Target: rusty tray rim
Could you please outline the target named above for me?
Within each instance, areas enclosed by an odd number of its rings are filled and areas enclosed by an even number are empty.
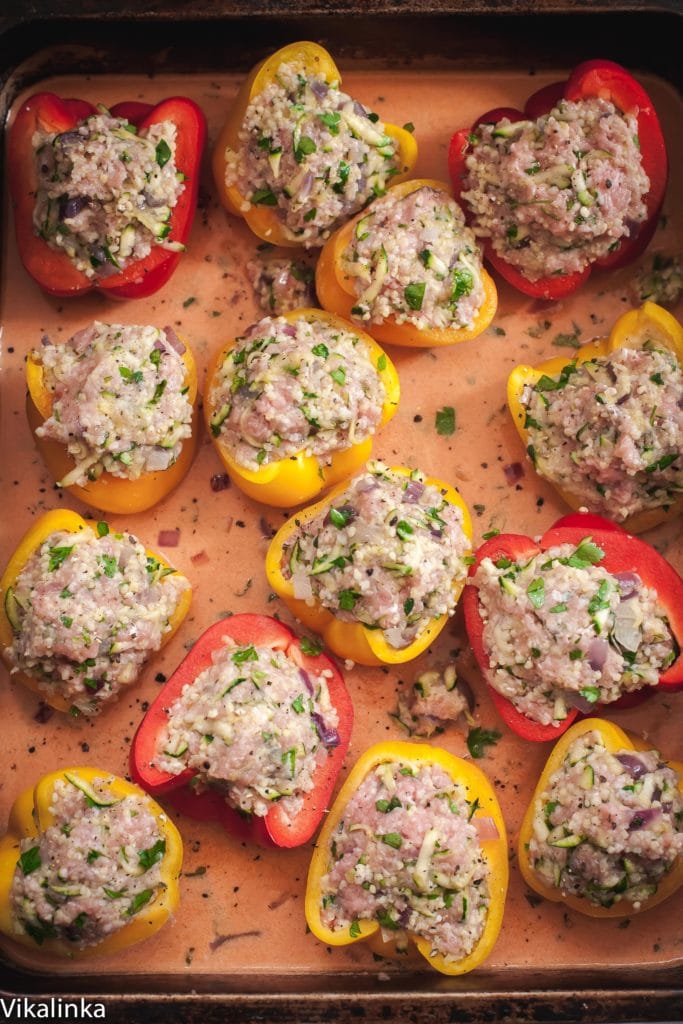
[[[52,1011],[61,1015],[64,1004],[82,1000],[103,1005],[108,1021],[195,1021],[280,1021],[284,1024],[311,1024],[315,1021],[428,1021],[432,1024],[448,1021],[571,1021],[594,1022],[683,1020],[683,971],[677,966],[660,968],[650,977],[622,974],[618,968],[602,974],[582,973],[583,989],[568,984],[565,971],[536,969],[527,987],[528,970],[490,976],[485,971],[462,979],[432,979],[433,989],[425,992],[415,975],[392,979],[392,988],[379,989],[375,974],[283,977],[255,971],[244,984],[244,976],[183,976],[174,991],[168,991],[168,975],[107,975],[103,986],[97,975],[83,979],[34,973],[15,966],[0,955],[0,1000],[7,1020],[7,1003],[16,997],[34,1002],[57,1001]],[[118,6],[103,0],[35,0],[29,7],[20,0],[7,0],[0,18],[0,118],[3,124],[16,95],[26,86],[54,73],[101,71],[100,59],[108,44],[98,39],[103,21],[109,34],[135,24],[180,33],[191,23],[196,32],[226,21],[254,27],[269,23],[269,49],[295,25],[332,33],[350,13],[372,22],[399,24],[418,18],[435,23],[445,19],[454,25],[462,20],[499,29],[501,15],[507,25],[528,15],[564,21],[572,13],[576,21],[620,14],[638,19],[639,27],[683,17],[682,0],[446,0],[216,0],[212,5],[200,0],[169,0],[141,11],[133,0]],[[674,36],[662,35],[663,45],[671,37],[664,78],[682,88],[681,69],[674,53]],[[660,59],[643,47],[644,67],[662,74]],[[239,67],[250,67],[254,60],[247,49],[240,54]],[[4,145],[0,154],[0,174],[5,160]],[[30,39],[38,39],[38,49],[32,49]]]

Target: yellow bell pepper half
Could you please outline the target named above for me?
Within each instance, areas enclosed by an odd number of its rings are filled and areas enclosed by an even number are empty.
[[[84,520],[79,514],[67,509],[56,509],[43,514],[29,529],[17,546],[0,580],[0,653],[11,671],[12,665],[6,655],[7,648],[13,643],[13,627],[8,609],[18,576],[32,556],[53,532],[64,531],[76,534],[89,529],[97,536],[97,523]],[[11,673],[11,678],[41,696],[44,701],[59,710],[69,712],[70,706],[61,696],[49,694],[39,686],[38,680],[21,671]],[[177,631],[187,614],[192,600],[192,592],[189,587],[180,597],[178,604],[169,621],[170,629],[164,634],[161,646],[165,646]],[[166,560],[151,551],[147,551],[148,555],[156,559],[164,568],[172,568]]]
[[[206,425],[220,458],[234,483],[250,497],[265,504],[283,508],[292,508],[316,497],[326,489],[356,472],[371,457],[373,441],[371,437],[332,454],[330,464],[323,464],[317,456],[300,452],[290,457],[266,463],[255,470],[240,465],[212,427],[212,421],[216,412],[211,395],[219,371],[228,353],[236,345],[233,340],[216,355],[209,365],[204,398],[204,412]],[[379,427],[384,426],[396,413],[400,395],[399,377],[395,367],[387,355],[371,337],[353,325],[332,314],[316,309],[298,309],[283,315],[290,324],[304,318],[309,324],[318,321],[340,331],[347,331],[360,337],[366,345],[372,362],[385,388],[385,395]]]
[[[266,557],[266,574],[272,590],[280,596],[293,614],[308,628],[322,635],[325,645],[338,656],[368,666],[405,663],[416,658],[434,642],[448,621],[447,615],[432,619],[411,644],[401,648],[392,647],[385,638],[383,631],[370,629],[359,622],[342,621],[316,601],[312,605],[295,597],[292,581],[285,578],[282,569],[285,547],[300,525],[310,522],[324,509],[332,505],[335,498],[346,490],[349,481],[344,481],[335,487],[320,501],[298,512],[284,523],[271,542]],[[461,509],[463,517],[462,527],[466,536],[471,540],[472,529],[469,511],[461,496],[454,488],[434,478],[425,478],[424,482],[439,489],[447,502]],[[464,579],[454,582],[453,593],[457,602],[465,583]],[[392,467],[392,471],[409,477],[412,471],[404,467]]]
[[[32,787],[22,792],[11,809],[7,832],[0,841],[0,932],[15,942],[31,949],[39,963],[41,956],[57,956],[77,959],[110,955],[148,938],[161,928],[178,906],[179,898],[178,880],[181,872],[183,852],[182,839],[176,827],[157,803],[137,786],[106,771],[90,767],[65,768],[45,775]],[[105,779],[113,797],[121,799],[130,796],[143,797],[158,823],[160,834],[167,844],[160,865],[161,887],[155,899],[136,914],[121,928],[96,945],[82,949],[74,948],[64,939],[48,939],[40,946],[27,934],[17,930],[11,902],[11,890],[22,838],[37,838],[55,822],[50,806],[56,781],[71,776],[91,786],[96,779]]]
[[[388,317],[383,323],[363,322],[364,328],[378,340],[384,343],[408,347],[443,347],[470,340],[480,335],[492,323],[497,307],[497,291],[493,278],[482,268],[482,280],[484,288],[484,299],[472,327],[450,328],[419,328],[410,322],[396,323],[393,317]],[[354,287],[354,279],[344,272],[344,253],[353,242],[357,223],[373,211],[370,206],[336,231],[326,243],[321,253],[316,270],[316,291],[323,308],[353,320],[352,310],[358,300]],[[425,186],[453,195],[446,183],[429,179],[416,179],[392,185],[391,193],[401,198]]]
[[[624,313],[615,323],[608,337],[597,339],[580,347],[570,358],[559,356],[548,360],[536,367],[522,365],[515,367],[508,380],[507,391],[508,406],[516,428],[525,447],[529,445],[529,435],[525,427],[526,411],[522,398],[526,386],[534,387],[542,376],[557,377],[567,364],[575,360],[580,364],[596,358],[602,358],[621,348],[643,349],[648,342],[667,348],[676,354],[679,364],[683,365],[683,328],[672,314],[654,303],[647,301],[641,307]],[[631,533],[640,533],[646,531],[677,515],[683,508],[683,495],[668,506],[639,512],[619,523]],[[576,511],[583,506],[584,500],[552,483],[563,500]]]
[[[379,766],[386,763],[398,763],[418,769],[426,765],[438,766],[465,789],[469,801],[477,804],[473,819],[493,818],[498,834],[497,838],[480,839],[483,855],[488,865],[490,903],[484,931],[472,952],[458,962],[447,962],[442,954],[432,956],[431,941],[412,933],[407,933],[428,963],[442,973],[449,975],[464,974],[479,966],[489,955],[497,939],[502,923],[508,883],[508,851],[505,825],[500,807],[492,786],[485,774],[475,765],[435,746],[396,741],[380,743],[370,748],[360,757],[347,778],[326,818],[316,844],[309,870],[305,900],[305,913],[309,929],[325,945],[342,946],[377,935],[381,926],[374,920],[359,920],[357,934],[351,936],[348,929],[333,931],[321,921],[322,880],[329,870],[332,840],[350,800],[365,778]]]
[[[239,135],[247,108],[253,99],[275,80],[282,64],[300,64],[308,76],[323,74],[329,84],[341,84],[341,75],[329,53],[317,43],[304,41],[289,44],[280,49],[253,68],[240,89],[231,107],[213,153],[213,173],[220,200],[229,212],[244,219],[254,234],[273,245],[299,247],[301,243],[289,235],[276,207],[253,205],[235,187],[226,185],[226,150],[238,151]],[[417,159],[417,144],[411,133],[394,125],[385,123],[385,133],[396,141],[401,172],[392,179],[394,183],[409,174]]]
[[[148,472],[135,479],[128,479],[103,472],[99,478],[82,485],[74,484],[64,488],[90,507],[114,514],[132,514],[149,509],[168,495],[182,480],[189,470],[198,447],[199,419],[197,407],[197,371],[192,351],[187,346],[181,357],[185,366],[185,385],[188,389],[187,397],[193,407],[192,436],[184,440],[177,461],[166,470]],[[74,469],[75,463],[62,443],[36,436],[36,431],[52,413],[53,394],[45,387],[42,364],[30,353],[26,366],[28,391],[27,400],[27,416],[36,446],[50,474],[58,482]]]
[[[611,752],[649,750],[653,749],[652,744],[625,732],[615,724],[599,718],[587,718],[575,724],[558,740],[542,772],[521,825],[518,840],[518,863],[525,881],[530,888],[551,902],[563,902],[571,908],[591,917],[600,918],[628,917],[652,908],[675,893],[683,884],[683,857],[679,856],[671,869],[659,884],[656,892],[638,907],[629,901],[621,900],[608,907],[598,906],[574,894],[562,895],[559,888],[551,887],[538,877],[529,861],[529,845],[533,832],[533,824],[537,809],[547,788],[550,777],[561,767],[570,746],[580,737],[592,731],[598,732],[606,749]],[[683,762],[668,760],[667,765],[678,772],[681,777],[679,787],[683,793]]]

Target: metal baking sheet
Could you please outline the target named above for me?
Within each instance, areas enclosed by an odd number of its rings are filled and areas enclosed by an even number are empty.
[[[149,1019],[201,1017],[229,1009],[232,1019],[298,1019],[314,1010],[341,1019],[381,1012],[397,1020],[419,1011],[445,1021],[456,1006],[465,1019],[551,1014],[556,1019],[675,1017],[683,984],[682,894],[629,923],[595,920],[531,899],[513,863],[504,930],[484,967],[463,979],[446,979],[423,967],[420,957],[376,961],[363,943],[331,951],[306,934],[302,900],[310,848],[283,852],[245,845],[216,827],[178,819],[186,849],[181,906],[175,920],[151,941],[108,960],[53,965],[39,977],[29,956],[3,945],[2,987],[8,992],[99,993],[107,999],[108,1019],[129,1019],[139,1004]],[[587,57],[609,53],[637,68],[663,119],[675,184],[683,171],[682,108],[665,33],[659,67],[585,44],[586,25],[605,36],[605,16],[538,17],[564,33],[537,59],[517,20],[427,13],[419,20],[362,16],[351,28],[334,15],[301,22],[293,11],[289,22],[248,15],[188,25],[183,49],[181,27],[157,16],[138,22],[139,39],[130,40],[124,22],[77,23],[68,44],[45,53],[32,49],[20,22],[7,28],[3,41],[17,39],[18,70],[5,65],[4,103],[9,109],[36,87],[109,104],[128,98],[154,102],[175,92],[191,96],[204,108],[213,140],[246,66],[288,39],[314,37],[327,45],[341,66],[345,89],[394,123],[414,122],[421,152],[414,176],[447,178],[445,153],[451,132],[491,106],[521,104],[527,95]],[[438,352],[392,349],[403,387],[399,413],[377,440],[375,451],[383,460],[415,465],[456,485],[475,512],[475,540],[492,527],[538,534],[564,510],[552,490],[534,477],[528,464],[521,481],[509,485],[503,469],[523,454],[504,406],[505,380],[512,366],[559,353],[552,340],[579,327],[581,342],[606,331],[628,304],[629,268],[608,277],[594,275],[581,296],[554,305],[535,303],[501,284],[495,325],[476,341]],[[187,622],[124,698],[91,724],[67,721],[57,713],[44,724],[36,722],[37,698],[2,678],[4,768],[0,788],[0,822],[19,790],[47,770],[81,762],[125,774],[130,741],[146,705],[157,693],[156,673],[170,674],[190,643],[222,613],[273,610],[292,621],[279,601],[270,601],[262,564],[270,533],[284,514],[249,501],[235,487],[215,494],[209,479],[222,469],[207,436],[182,487],[150,513],[116,519],[154,548],[160,530],[180,529],[180,544],[165,553],[194,581],[195,600]],[[96,318],[111,322],[172,324],[192,345],[202,373],[210,355],[259,316],[244,269],[258,241],[219,205],[206,167],[200,207],[188,250],[171,282],[149,299],[112,303],[94,294],[72,302],[45,297],[19,266],[5,189],[1,289],[3,330],[2,487],[5,510],[0,555],[3,564],[33,518],[50,507],[84,508],[54,488],[34,451],[24,412],[24,356],[45,332],[62,339]],[[349,763],[371,742],[402,736],[389,714],[396,706],[396,685],[453,656],[477,693],[477,724],[500,727],[466,646],[461,617],[457,615],[431,651],[399,671],[355,668],[346,674],[357,712]],[[480,764],[497,784],[513,847],[516,830],[548,748],[523,744],[502,727],[503,738]],[[613,715],[620,725],[651,736],[671,757],[683,754],[672,698],[655,697],[646,707]],[[683,203],[671,186],[655,247],[679,252],[683,243]],[[678,523],[648,535],[682,569],[683,556]],[[450,439],[435,434],[434,412],[446,403],[456,408],[457,431]],[[466,754],[465,731],[456,725],[437,740],[456,754]],[[641,40],[667,24],[668,15],[641,12]],[[217,25],[230,39],[226,62],[216,59]],[[395,37],[400,62],[387,60],[387,41]],[[53,16],[47,13],[35,30],[40,41]],[[487,31],[493,57],[485,71]]]

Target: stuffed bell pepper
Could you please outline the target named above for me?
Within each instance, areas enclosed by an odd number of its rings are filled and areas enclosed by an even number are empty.
[[[381,122],[379,116],[340,90],[341,76],[328,51],[313,42],[296,42],[283,47],[255,67],[246,80],[232,106],[214,152],[213,167],[219,197],[230,212],[243,218],[257,236],[274,245],[320,247],[337,227],[410,171],[417,159],[417,145],[409,131]]]
[[[608,338],[599,339],[581,347],[570,361],[558,356],[536,367],[517,366],[508,380],[508,404],[516,427],[537,472],[550,481],[567,503],[576,509],[583,507],[627,525],[633,533],[648,530],[681,510],[683,500],[683,329],[676,319],[661,307],[647,301],[640,309],[628,311],[617,320]]]
[[[316,497],[323,490],[357,471],[371,455],[374,433],[396,413],[399,397],[399,379],[393,363],[371,337],[340,318],[316,309],[300,309],[276,318],[266,317],[217,354],[208,371],[204,405],[206,423],[220,457],[233,480],[251,498],[287,509]]]
[[[622,731],[617,725],[591,717],[576,724],[556,744],[538,782],[519,834],[518,861],[526,883],[547,900],[566,903],[568,907],[595,918],[625,917],[651,909],[683,886],[683,762],[665,761],[651,745]]]
[[[553,300],[571,294],[585,282],[593,268],[614,269],[635,260],[649,243],[657,226],[668,176],[667,153],[659,121],[648,94],[624,68],[608,60],[591,60],[576,67],[567,81],[546,87],[529,97],[523,112],[506,106],[481,115],[472,129],[455,132],[449,147],[449,168],[457,199],[463,201],[475,234],[486,241],[485,255],[493,267],[513,286],[529,296]]]
[[[27,360],[27,415],[39,453],[57,483],[91,507],[118,514],[130,514],[148,509],[170,494],[189,470],[198,444],[197,373],[193,356],[171,327],[107,324],[96,321],[63,343],[54,344],[45,336],[40,349],[31,352]]]
[[[9,187],[14,208],[17,243],[24,267],[43,289],[54,296],[76,296],[95,288],[112,297],[129,298],[148,296],[164,285],[175,268],[190,233],[197,201],[200,164],[206,131],[204,115],[194,102],[184,97],[171,97],[153,106],[138,101],[119,103],[110,109],[44,92],[33,95],[21,105],[10,129],[8,147]]]
[[[389,741],[372,747],[360,757],[337,797],[319,836],[309,871],[305,905],[308,927],[327,946],[342,946],[374,936],[373,949],[380,954],[391,948],[404,952],[409,938],[432,967],[447,975],[461,975],[479,966],[492,950],[501,927],[508,881],[508,855],[505,827],[498,801],[489,781],[478,767],[435,746]]]
[[[335,781],[349,745],[354,710],[337,666],[312,639],[298,637],[275,619],[262,615],[239,614],[214,624],[198,640],[149,709],[134,738],[130,769],[135,780],[153,795],[166,795],[176,808],[194,818],[219,820],[226,828],[288,849],[310,840],[327,809]]]
[[[71,510],[59,509],[43,514],[20,541],[0,581],[0,651],[13,679],[39,694],[46,703],[75,717],[95,715],[137,679],[147,658],[170,640],[186,616],[191,600],[190,582],[158,556],[148,552],[132,534],[113,532],[105,522],[87,522]]]
[[[480,247],[446,185],[426,178],[399,183],[332,235],[323,249],[316,270],[316,291],[322,307],[358,322],[381,342],[412,347],[446,346],[477,337],[491,324],[498,303],[494,282],[482,266]]]
[[[561,519],[536,543],[530,537],[504,533],[487,540],[477,552],[463,600],[467,632],[473,652],[501,717],[514,732],[529,740],[553,740],[566,731],[579,714],[602,706],[631,703],[656,691],[671,692],[683,687],[683,581],[670,564],[652,547],[598,516],[578,513]]]
[[[295,514],[278,531],[267,552],[266,569],[270,585],[305,626],[321,634],[333,653],[364,665],[396,664],[413,660],[434,641],[452,614],[465,582],[471,547],[470,513],[457,491],[443,483],[404,468],[389,468],[378,462],[369,462],[365,470],[349,482],[338,485],[323,500]]]
[[[6,834],[0,842],[0,933],[30,950],[40,963],[41,955],[74,958],[112,955],[153,935],[174,913],[179,901],[178,881],[182,864],[182,839],[160,806],[134,785],[97,767],[66,768],[43,776],[36,785],[23,792],[13,805]]]

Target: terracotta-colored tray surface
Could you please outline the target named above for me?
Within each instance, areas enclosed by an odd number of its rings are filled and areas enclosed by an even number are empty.
[[[506,377],[513,365],[573,351],[555,346],[559,334],[576,334],[582,342],[603,333],[628,306],[627,289],[631,269],[607,276],[593,275],[581,295],[561,304],[536,303],[499,283],[501,303],[493,326],[475,341],[441,351],[391,350],[401,377],[402,397],[398,415],[377,440],[376,454],[387,462],[416,466],[458,486],[474,513],[475,542],[490,528],[539,534],[565,510],[551,489],[533,475],[504,405]],[[283,521],[283,513],[249,501],[234,487],[215,494],[209,481],[223,470],[207,436],[203,436],[198,458],[181,488],[152,512],[115,520],[155,548],[160,530],[180,529],[179,546],[163,552],[192,579],[196,592],[192,611],[180,631],[120,702],[91,723],[73,721],[58,713],[40,724],[37,697],[2,676],[0,822],[19,791],[49,769],[90,763],[125,775],[131,739],[148,703],[158,694],[157,672],[169,675],[199,634],[222,614],[252,611],[291,616],[269,592],[264,575],[264,556],[271,531]],[[211,354],[260,316],[244,268],[258,241],[219,205],[206,170],[201,205],[187,252],[170,282],[152,298],[112,304],[94,294],[72,302],[45,297],[20,267],[7,208],[3,244],[3,374],[1,483],[4,527],[0,544],[3,565],[31,521],[45,510],[64,505],[84,511],[74,499],[55,490],[33,448],[24,410],[24,359],[43,334],[63,340],[96,318],[111,322],[170,324],[191,343],[202,373]],[[108,959],[79,962],[78,976],[169,974],[169,991],[179,976],[299,974],[314,983],[330,972],[377,978],[389,990],[407,967],[421,972],[418,985],[428,992],[442,983],[418,958],[378,962],[363,943],[331,951],[306,932],[302,901],[311,845],[293,852],[263,849],[236,841],[217,827],[178,818],[186,850],[180,909],[174,921],[146,944]],[[502,934],[478,979],[479,988],[534,968],[561,968],[566,983],[588,971],[645,981],[683,961],[683,891],[660,907],[632,919],[596,921],[530,897],[511,854],[511,883]],[[389,714],[395,707],[397,682],[456,655],[459,671],[476,690],[476,723],[504,734],[480,763],[496,785],[512,842],[549,747],[523,743],[500,724],[467,649],[461,618],[457,614],[430,652],[400,670],[354,668],[346,673],[357,713],[349,764],[372,742],[405,737]],[[343,87],[393,123],[414,122],[421,152],[414,176],[446,178],[446,149],[451,132],[490,107],[521,104],[531,91],[563,74],[551,75],[348,71]],[[170,77],[58,78],[40,84],[57,93],[111,104],[127,98],[155,102],[178,91],[195,99],[206,112],[213,140],[239,83],[236,75]],[[682,757],[681,730],[674,714],[683,697],[656,697],[641,708],[611,716],[623,726],[645,735],[670,756]],[[674,186],[683,173],[680,97],[660,80],[647,80],[668,140]],[[671,188],[654,247],[679,252],[683,241],[683,206]],[[679,521],[647,536],[682,570],[683,560]],[[445,404],[456,408],[457,428],[452,438],[436,435],[435,412]],[[465,728],[452,726],[437,741],[455,754],[467,756]],[[524,464],[524,477],[511,485],[503,470],[516,461]],[[32,955],[2,946],[19,965],[34,967]],[[75,972],[71,964],[53,963],[53,973]]]

